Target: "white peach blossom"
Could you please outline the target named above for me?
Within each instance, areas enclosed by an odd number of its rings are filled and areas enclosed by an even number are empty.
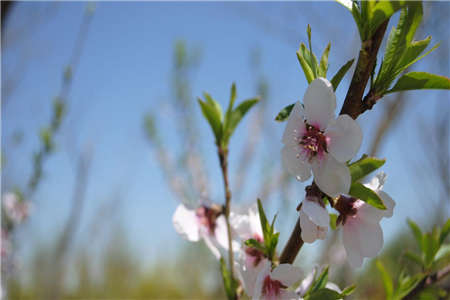
[[[383,186],[386,175],[380,172],[370,183],[364,185],[375,191],[383,201],[387,209],[385,210],[378,209],[358,199],[351,204],[355,212],[345,217],[343,223],[343,241],[349,263],[353,267],[361,267],[364,257],[375,257],[381,249],[383,245],[383,234],[382,229],[379,223],[384,216],[388,218],[392,216],[395,203],[389,195],[381,190]]]
[[[257,278],[252,297],[253,300],[261,300],[259,299],[270,300],[281,299],[286,300],[297,299],[299,298],[295,291],[288,288],[301,279],[302,273],[300,269],[289,264],[280,264],[272,270],[271,262],[265,259],[263,267]]]
[[[334,113],[336,106],[336,97],[331,84],[326,78],[316,78],[308,87],[303,100],[304,106],[298,101],[289,116],[282,140],[284,146],[282,150],[282,162],[287,171],[301,181],[305,181],[310,178],[312,170],[315,183],[323,192],[332,197],[348,193],[351,182],[350,172],[345,163],[356,155],[360,147],[362,139],[362,132],[357,122],[347,115],[341,115],[334,119]]]

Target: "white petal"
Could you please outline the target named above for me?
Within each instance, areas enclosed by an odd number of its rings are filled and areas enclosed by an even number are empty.
[[[343,292],[342,291],[337,284],[336,284],[332,282],[327,282],[325,286],[327,288],[335,291],[339,293]]]
[[[303,136],[305,131],[304,112],[301,102],[296,102],[289,116],[285,130],[283,134],[282,141],[285,145],[293,146],[298,144],[298,138]]]
[[[333,88],[330,82],[324,78],[317,78],[309,85],[305,94],[303,102],[304,102],[305,115],[307,120],[310,125],[318,126],[322,131],[327,127],[329,122],[334,118],[334,112],[336,108],[336,97],[334,93]]]
[[[310,178],[311,174],[311,169],[310,165],[306,163],[299,157],[298,152],[294,147],[284,146],[281,151],[282,158],[282,162],[284,167],[291,175],[295,176],[300,181],[305,181]]]
[[[378,194],[383,201],[387,209],[383,211],[383,216],[388,218],[392,217],[393,213],[393,210],[395,206],[395,202],[388,194],[383,191],[378,191]]]
[[[386,212],[386,210],[382,210],[374,207],[366,203],[361,200],[357,200],[363,202],[361,206],[358,209],[357,216],[356,216],[359,221],[360,219],[360,222],[365,222],[374,224],[378,224]]]
[[[296,293],[301,296],[304,296],[306,292],[307,292],[311,285],[314,280],[315,275],[317,272],[317,267],[314,267],[313,269],[306,277],[301,283],[299,287],[296,289]]]
[[[318,230],[317,225],[312,222],[309,218],[301,209],[299,213],[300,214],[300,218],[301,236],[303,241],[307,243],[312,243],[316,240],[318,239]]]
[[[314,180],[319,188],[326,194],[332,197],[336,197],[342,194],[347,194],[350,188],[351,180],[350,172],[347,166],[343,163],[338,162],[335,158],[330,155],[326,155],[321,162],[314,162],[313,167]]]
[[[202,233],[203,234],[201,234],[204,241],[207,246],[216,258],[217,259],[219,260],[221,258],[221,254],[218,248],[218,243],[216,239],[212,236],[211,235]]]
[[[220,215],[216,220],[216,227],[214,233],[214,235],[218,243],[218,245],[226,250],[228,250],[228,234],[226,222],[224,215]],[[232,230],[232,244],[233,252],[239,251],[240,247],[241,246],[235,233],[234,234]]]
[[[374,176],[370,182],[363,184],[367,187],[375,191],[376,192],[382,189],[386,180],[387,175],[383,172],[379,172],[375,177]]]
[[[271,276],[272,279],[280,281],[282,284],[288,287],[292,285],[301,279],[302,275],[302,271],[299,268],[287,263],[285,264],[281,264],[279,265],[272,271]]]
[[[303,210],[309,217],[312,222],[319,226],[326,227],[328,227],[330,221],[328,212],[325,208],[321,206],[316,202],[305,199],[303,202],[301,210]]]
[[[362,139],[362,132],[360,127],[357,122],[347,115],[340,115],[336,120],[330,123],[325,132],[325,134],[328,139],[328,150],[337,160],[341,162],[345,162],[351,159],[355,156],[359,149],[361,145]]]
[[[285,300],[295,300],[299,299],[298,295],[293,291],[289,290],[280,290],[280,299]]]
[[[189,210],[181,203],[177,208],[173,216],[173,223],[174,227],[178,234],[179,234],[184,238],[190,241],[197,241],[200,239],[199,232],[199,228],[197,218],[194,210]]]
[[[343,227],[343,232],[342,234],[344,247],[346,251],[348,261],[353,268],[357,268],[362,265],[363,259],[361,252],[359,240],[356,237],[356,233],[358,229],[356,224],[350,224],[348,221]]]
[[[266,276],[270,274],[271,266],[271,262],[265,259],[262,263],[262,268],[257,277],[253,294],[253,300],[260,300],[261,298],[263,283]]]
[[[359,228],[362,256],[365,257],[374,257],[378,254],[381,249],[383,245],[383,233],[381,227],[379,223],[375,224],[369,223],[362,223]]]

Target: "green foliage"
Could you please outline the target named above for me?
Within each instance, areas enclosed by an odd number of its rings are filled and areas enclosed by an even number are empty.
[[[362,184],[358,182],[353,182],[351,185],[349,193],[350,195],[367,203],[368,204],[373,206],[379,209],[385,210],[386,208],[382,200],[378,195],[377,193],[366,187]]]
[[[327,288],[323,288],[321,289],[316,291],[312,293],[310,293],[312,294],[308,297],[304,299],[311,300],[330,300],[341,299],[343,298],[341,294],[333,290]]]
[[[276,121],[281,122],[286,121],[289,116],[292,110],[295,105],[295,103],[293,103],[283,108],[278,114],[275,119]]]
[[[370,157],[366,155],[363,155],[359,160],[354,162],[349,165],[349,169],[351,174],[352,182],[355,182],[363,178],[377,169],[384,165],[384,164],[386,160],[373,157]]]
[[[381,24],[392,16],[398,10],[405,6],[406,1],[362,1],[340,0],[335,0],[350,11],[358,28],[359,34],[362,42],[366,41],[372,37]]]
[[[228,300],[232,300],[236,299],[236,291],[238,283],[236,281],[231,275],[230,271],[228,270],[224,259],[222,257],[220,260],[220,266],[225,290]]]
[[[332,84],[334,90],[336,91],[336,90],[339,85],[341,81],[352,65],[354,61],[354,59],[351,59],[341,67],[331,80],[331,84]]]
[[[345,289],[340,293],[330,289],[326,288],[328,281],[329,267],[328,269],[328,265],[317,277],[315,276],[308,290],[304,295],[304,299],[308,300],[315,299],[342,299],[346,296],[350,295],[355,289],[354,285],[350,286]]]
[[[274,225],[276,218],[276,214],[274,217],[271,224],[268,221],[261,202],[259,198],[257,201],[258,205],[258,209],[260,218],[264,241],[262,246],[259,242],[257,247],[262,247],[263,252],[268,259],[272,261],[274,260],[276,252],[276,248],[278,241],[279,237],[279,233],[275,233]],[[249,242],[252,243],[254,242]]]
[[[377,261],[376,265],[381,275],[386,295],[386,300],[398,300],[402,299],[411,293],[411,292],[419,283],[428,278],[432,278],[442,265],[442,261],[446,265],[450,259],[450,244],[444,244],[446,235],[448,234],[448,227],[450,223],[450,218],[442,228],[434,227],[431,232],[423,233],[417,224],[411,220],[408,220],[408,224],[419,247],[419,254],[408,251],[404,252],[404,257],[418,266],[420,271],[414,274],[407,274],[404,270],[399,274],[396,287],[394,287],[394,282],[381,261]],[[425,297],[431,297],[430,290],[437,291],[437,296],[444,295],[438,287],[430,286],[418,294],[418,299],[439,299],[439,297],[433,298],[422,298]]]
[[[224,117],[220,104],[207,93],[204,93],[205,100],[198,99],[202,112],[209,124],[214,134],[216,145],[226,149],[228,145],[229,140],[237,126],[245,115],[255,104],[259,102],[259,98],[253,98],[245,100],[239,104],[235,109],[234,104],[236,97],[236,87],[233,82],[231,89],[230,101]]]
[[[403,75],[397,82],[393,88],[386,92],[386,94],[389,93],[409,90],[432,89],[450,89],[450,78],[424,72],[411,72]]]

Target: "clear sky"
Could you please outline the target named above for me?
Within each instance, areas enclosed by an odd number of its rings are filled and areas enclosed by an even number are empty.
[[[239,99],[254,96],[254,81],[250,79],[249,52],[257,46],[262,54],[262,69],[268,80],[271,93],[269,106],[274,116],[284,106],[302,98],[307,85],[295,55],[299,42],[306,42],[304,33],[308,23],[312,26],[315,51],[321,53],[327,42],[331,42],[330,75],[359,51],[350,47],[358,34],[350,14],[334,2],[270,3],[118,3],[112,3],[98,3],[69,97],[69,115],[56,139],[58,149],[44,165],[45,177],[35,196],[32,219],[24,232],[23,248],[38,241],[51,241],[67,219],[74,180],[74,154],[91,145],[94,154],[80,236],[89,235],[85,230],[97,208],[112,197],[122,197],[118,213],[134,249],[148,258],[165,249],[183,244],[172,228],[171,219],[177,203],[167,186],[142,130],[144,112],[150,111],[162,115],[166,135],[171,142],[172,116],[165,109],[164,101],[171,95],[170,84],[174,42],[180,39],[185,40],[189,46],[200,47],[203,58],[193,80],[193,95],[200,95],[205,89],[224,105],[232,82],[237,82]],[[26,68],[18,87],[2,107],[2,140],[6,161],[2,182],[4,190],[16,184],[22,185],[30,173],[32,154],[38,147],[38,130],[50,121],[51,99],[58,94],[64,67],[68,62],[87,3],[61,3],[35,28],[29,28],[31,34],[22,40],[3,47],[2,58],[3,78],[10,73],[24,56]],[[448,105],[448,92],[422,91],[408,94],[408,110],[390,133],[379,155],[389,159],[383,169],[389,176],[385,189],[397,203],[394,217],[382,223],[388,239],[400,226],[404,226],[408,215],[423,225],[427,216],[424,211],[427,207],[418,196],[417,175],[409,165],[412,160],[420,166],[424,154],[417,133],[418,123],[429,124],[434,121],[437,105]],[[18,3],[12,12],[7,27],[6,43],[14,37],[12,30],[26,23],[23,16],[29,16],[30,11],[50,4],[44,3]],[[358,120],[364,131],[364,141],[359,156],[367,148],[374,122],[384,110],[379,105]],[[217,167],[212,136],[205,122],[199,135],[210,156],[205,158],[211,171]],[[445,49],[441,47],[415,68],[442,74],[437,61]],[[348,84],[348,75],[337,92],[338,108],[342,103]],[[20,146],[12,146],[11,138],[18,129],[25,135]],[[274,131],[281,137],[284,126],[267,119]],[[292,208],[300,201],[303,185],[299,185],[299,198],[292,201]],[[214,192],[220,200],[222,189],[218,183]],[[238,133],[232,143],[237,144],[244,137]],[[213,172],[213,181],[220,182],[219,172]],[[428,188],[429,176],[423,179],[423,186]],[[231,160],[231,177],[237,165]],[[427,194],[431,200],[437,192],[430,190]],[[253,171],[253,180],[260,180],[260,176]],[[282,240],[289,235],[283,232]],[[296,215],[289,222],[295,223]]]

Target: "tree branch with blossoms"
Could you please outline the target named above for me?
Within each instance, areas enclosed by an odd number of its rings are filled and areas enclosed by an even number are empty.
[[[298,218],[293,231],[279,258],[276,253],[280,233],[275,230],[276,215],[270,223],[258,198],[258,206],[242,208],[231,206],[231,194],[228,178],[228,148],[229,140],[241,119],[258,100],[252,99],[244,101],[235,108],[236,88],[232,85],[229,105],[224,115],[220,105],[207,92],[199,102],[202,112],[209,124],[215,137],[225,190],[225,205],[219,208],[213,204],[203,205],[195,209],[178,208],[174,216],[174,224],[177,231],[191,241],[196,241],[202,238],[221,262],[221,269],[226,293],[229,299],[239,298],[238,286],[252,299],[342,299],[354,292],[355,286],[350,286],[342,290],[328,279],[328,268],[313,271],[301,281],[302,271],[292,265],[304,243],[313,243],[317,240],[325,240],[329,226],[334,230],[341,228],[343,242],[349,264],[355,268],[361,267],[365,258],[376,257],[383,245],[383,232],[379,221],[393,216],[395,201],[383,189],[387,176],[381,171],[369,181],[365,181],[366,177],[384,165],[386,160],[364,155],[358,160],[353,160],[360,148],[364,136],[356,118],[369,110],[386,94],[407,90],[428,89],[450,89],[450,78],[424,72],[411,72],[403,74],[410,66],[434,50],[436,46],[421,55],[431,41],[430,37],[420,41],[412,40],[423,15],[422,2],[388,1],[357,1],[339,0],[351,13],[357,26],[361,41],[361,48],[349,88],[339,115],[335,118],[336,102],[335,91],[355,60],[346,62],[331,79],[327,79],[330,44],[326,46],[319,61],[313,51],[311,40],[311,26],[307,26],[308,46],[301,42],[297,55],[301,67],[309,84],[304,95],[302,103],[298,101],[285,107],[276,117],[276,121],[288,121],[282,137],[281,159],[285,170],[299,181],[303,182],[313,178],[312,183],[305,188],[305,197],[297,207]],[[398,292],[388,299],[403,299],[416,290],[437,283],[437,278],[448,274],[445,268],[438,270],[450,255],[445,242],[450,230],[450,219],[443,228],[424,235],[414,225],[414,233],[423,253],[421,259],[412,254],[408,255],[423,267],[424,271],[413,277],[403,277],[399,279],[400,285]],[[390,32],[383,58],[377,70],[377,56],[391,16],[400,10],[399,22]],[[221,250],[227,250],[230,264],[226,268]],[[328,205],[338,213],[328,213]],[[364,96],[365,90],[370,82],[369,92]],[[383,271],[383,278],[387,278],[387,273]]]

